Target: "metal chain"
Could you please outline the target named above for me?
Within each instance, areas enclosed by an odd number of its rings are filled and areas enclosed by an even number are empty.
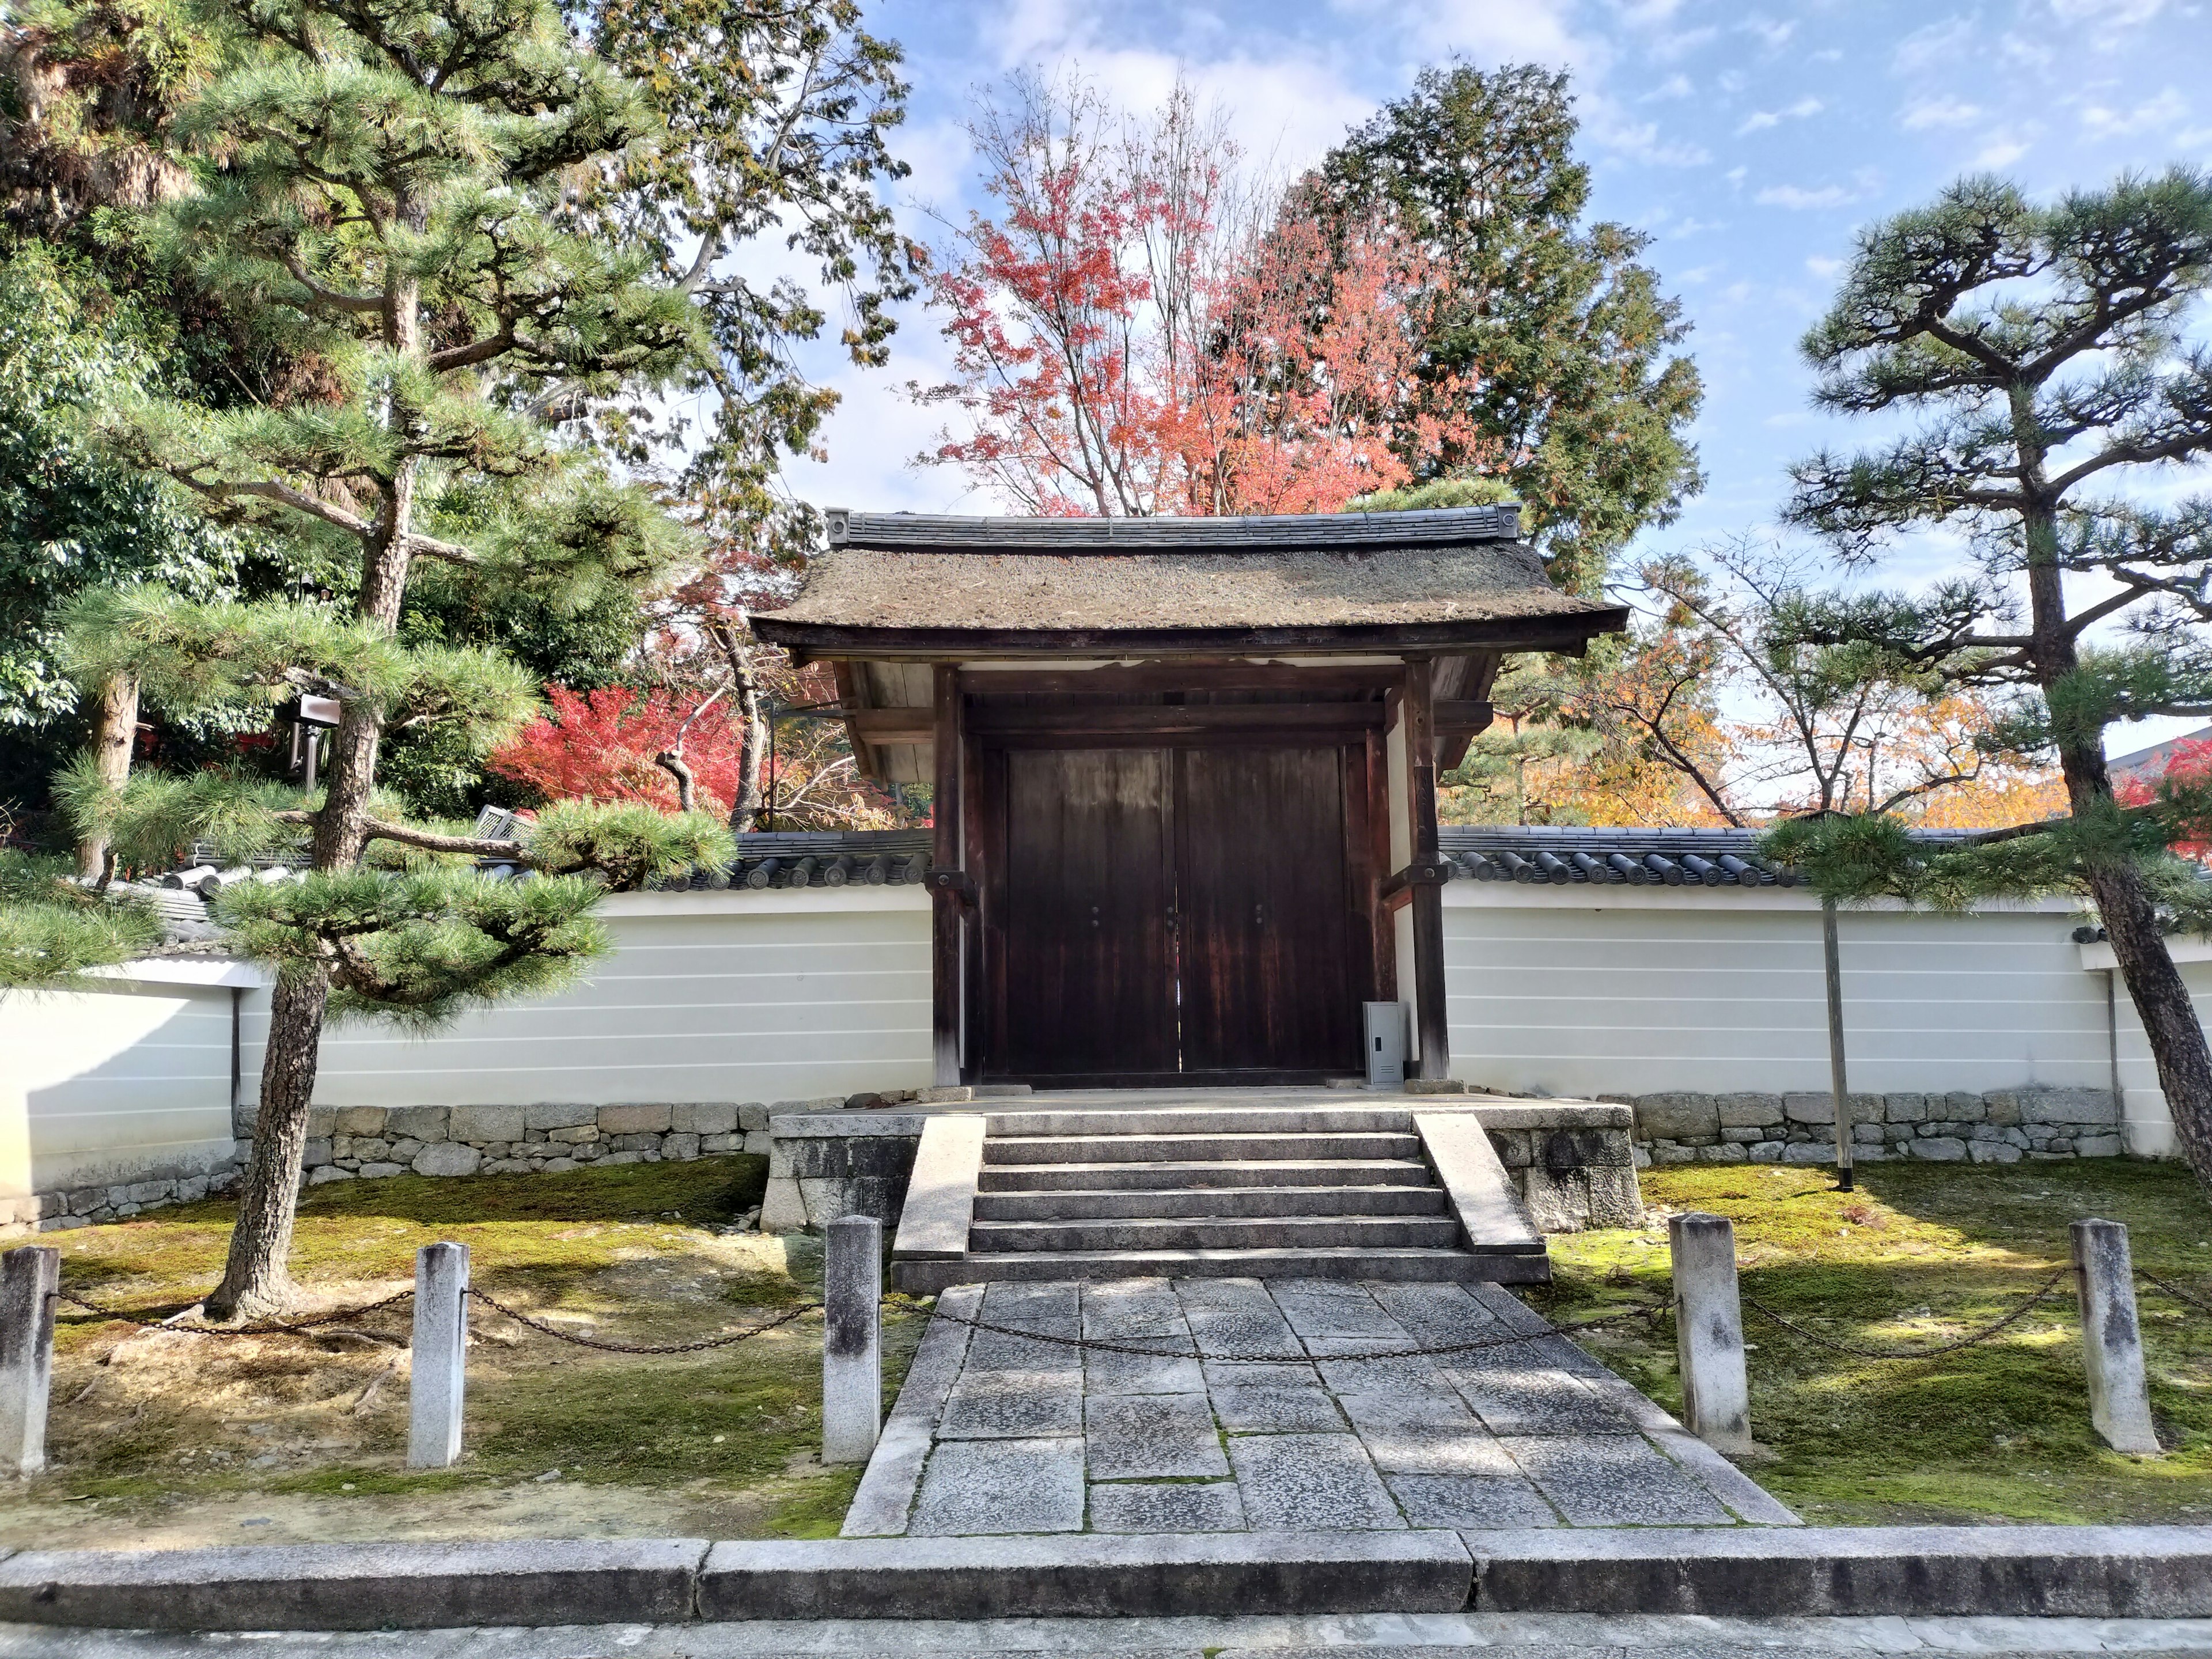
[[[2212,1315],[2212,1304],[2163,1280],[2144,1269],[2137,1267],[2136,1273],[2137,1277],[2161,1293],[2209,1315]]]
[[[295,1322],[265,1322],[236,1327],[215,1327],[173,1324],[97,1304],[67,1290],[57,1291],[58,1298],[103,1318],[123,1322],[148,1329],[219,1338],[241,1338],[306,1332],[353,1320],[410,1298],[415,1291],[410,1287],[375,1303]]]
[[[1671,1301],[1575,1324],[1551,1328],[1540,1332],[1480,1339],[1443,1346],[1317,1356],[1305,1352],[1281,1354],[1189,1354],[1098,1340],[1062,1336],[971,1319],[945,1312],[940,1303],[934,1317],[970,1329],[1090,1351],[1160,1358],[1201,1358],[1214,1364],[1311,1364],[1317,1358],[1364,1362],[1425,1358],[1524,1345],[1607,1328],[1638,1319],[1656,1318],[1676,1305]]]
[[[1881,1360],[1919,1360],[1942,1356],[1987,1342],[2026,1316],[2053,1294],[2058,1284],[2073,1271],[2069,1265],[2055,1269],[2045,1281],[2019,1305],[1984,1328],[1957,1340],[1921,1349],[1905,1350],[1877,1349],[1846,1343],[1810,1330],[1763,1304],[1746,1291],[1741,1292],[1742,1301],[1769,1322],[1814,1344],[1856,1357]]]
[[[776,1328],[810,1312],[819,1310],[823,1304],[817,1303],[799,1304],[762,1324],[733,1334],[673,1345],[635,1345],[588,1337],[566,1331],[505,1304],[473,1285],[465,1293],[521,1324],[544,1334],[570,1344],[606,1352],[641,1355],[660,1355],[698,1352],[730,1346]]]

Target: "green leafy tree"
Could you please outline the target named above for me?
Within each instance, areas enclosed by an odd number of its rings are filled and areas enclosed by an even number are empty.
[[[2093,900],[2146,1032],[2182,1150],[2201,1181],[2212,1187],[2212,1054],[2163,935],[2167,926],[2212,927],[2203,885],[2164,851],[2175,839],[2200,839],[2212,805],[2201,785],[2170,786],[2140,809],[2117,805],[2102,744],[2109,724],[2151,715],[2212,713],[2212,664],[2202,629],[2212,617],[2212,497],[2174,495],[2154,507],[2126,487],[2212,455],[2212,353],[2192,337],[2212,276],[2212,179],[2181,167],[2039,205],[1993,177],[1962,179],[1931,204],[1866,229],[1833,307],[1804,339],[1821,407],[1846,414],[1918,416],[1918,425],[1877,449],[1853,455],[1819,454],[1796,466],[1790,518],[1827,538],[1849,564],[1869,568],[1899,532],[1940,525],[1964,531],[1974,572],[1921,594],[1806,595],[1788,629],[1811,643],[1866,646],[1884,663],[1915,663],[1943,684],[2016,689],[2024,704],[1996,738],[2012,755],[2057,757],[2070,813],[1945,851],[1915,845],[1888,819],[1818,819],[1779,831],[1777,849],[1808,862],[1822,892],[1839,899],[1887,891],[1938,904],[2034,891],[2079,890]],[[2091,641],[2088,629],[2114,621],[2127,629],[2117,645]]]
[[[1686,430],[1703,398],[1692,362],[1669,351],[1687,332],[1678,302],[1660,294],[1656,274],[1638,261],[1650,239],[1619,223],[1585,222],[1590,174],[1571,152],[1577,125],[1565,76],[1524,65],[1489,72],[1459,65],[1424,70],[1409,95],[1389,105],[1328,155],[1310,186],[1316,204],[1344,232],[1382,216],[1422,247],[1434,276],[1413,305],[1426,331],[1424,380],[1435,414],[1469,416],[1471,449],[1424,460],[1421,477],[1447,477],[1470,465],[1504,479],[1521,502],[1556,574],[1578,591],[1596,591],[1609,556],[1644,526],[1668,522],[1702,483]]]
[[[550,392],[583,409],[673,383],[708,349],[689,294],[656,276],[653,250],[613,236],[571,186],[651,153],[663,130],[640,89],[572,40],[562,13],[544,0],[436,0],[362,7],[342,0],[228,8],[234,50],[178,113],[194,181],[149,227],[151,242],[208,291],[252,304],[327,366],[316,395],[226,411],[156,397],[118,401],[100,426],[107,452],[190,490],[217,523],[262,529],[325,552],[355,574],[343,605],[208,605],[122,593],[73,632],[85,673],[124,653],[173,705],[232,703],[313,690],[343,700],[320,799],[282,806],[262,787],[187,779],[161,833],[307,834],[306,879],[224,902],[224,918],[278,970],[254,1142],[224,1279],[208,1301],[216,1314],[283,1306],[290,1293],[284,1267],[320,1033],[328,1013],[372,1008],[428,1019],[475,998],[545,988],[597,948],[585,912],[609,876],[501,885],[471,870],[380,870],[379,863],[515,853],[515,847],[409,823],[378,793],[378,751],[394,726],[441,724],[492,743],[525,716],[535,689],[507,658],[478,647],[404,646],[396,637],[416,562],[434,560],[577,609],[686,555],[689,542],[647,496],[556,440],[541,404]],[[117,792],[73,781],[72,805],[122,844],[137,836],[137,799],[179,785],[148,776]],[[720,827],[678,819],[656,868],[727,849]]]

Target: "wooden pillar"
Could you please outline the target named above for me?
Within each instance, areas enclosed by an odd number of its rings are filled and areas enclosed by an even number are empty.
[[[933,1081],[937,1086],[954,1086],[961,1082],[961,1053],[963,920],[961,883],[956,878],[965,869],[961,817],[961,781],[963,740],[961,695],[957,666],[940,663],[934,669],[934,763],[932,958]]]
[[[1423,1079],[1444,1079],[1450,1072],[1440,886],[1426,881],[1412,887],[1410,904],[1414,963],[1413,1011],[1419,1046],[1419,1072]],[[1406,747],[1411,851],[1414,864],[1433,863],[1438,856],[1432,660],[1424,657],[1407,659],[1401,707]]]
[[[1373,965],[1371,981],[1373,1000],[1395,1002],[1398,995],[1395,927],[1391,910],[1378,896],[1381,883],[1392,875],[1387,739],[1382,731],[1370,731],[1365,735],[1364,757],[1364,822],[1368,834],[1367,864],[1374,877],[1370,896],[1370,945]]]

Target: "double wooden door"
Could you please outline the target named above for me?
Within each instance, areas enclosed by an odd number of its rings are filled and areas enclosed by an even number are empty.
[[[986,857],[984,1071],[992,1075],[1103,1083],[1206,1078],[1220,1080],[1356,1070],[1359,1065],[1358,1008],[1368,979],[1354,949],[1366,939],[1350,880],[1346,750],[1236,746],[1168,749],[1012,749],[986,752],[990,848]]]

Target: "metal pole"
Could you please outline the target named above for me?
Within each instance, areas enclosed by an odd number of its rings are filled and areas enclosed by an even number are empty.
[[[1837,915],[1834,901],[1823,898],[1821,911],[1827,1018],[1838,1183],[1838,1190],[1848,1192],[1853,1190],[1852,1129],[1850,1119]]]

